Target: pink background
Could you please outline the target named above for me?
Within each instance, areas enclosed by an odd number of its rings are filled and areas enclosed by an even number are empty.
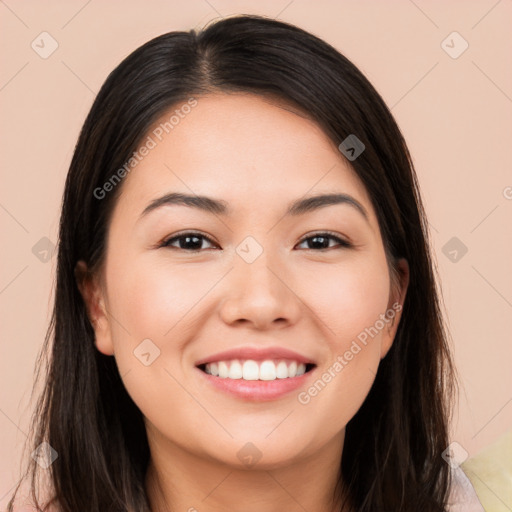
[[[0,221],[3,235],[0,293],[2,332],[0,367],[0,505],[4,508],[11,489],[18,480],[19,462],[32,408],[30,397],[35,361],[47,327],[55,257],[44,263],[39,240],[45,236],[55,243],[64,180],[79,130],[96,94],[109,72],[129,53],[146,41],[167,31],[199,28],[212,19],[239,13],[262,14],[291,22],[325,39],[352,60],[367,76],[391,108],[405,136],[414,159],[430,223],[432,239],[461,383],[460,400],[453,422],[451,435],[471,456],[494,441],[512,425],[512,271],[511,215],[512,211],[511,137],[512,133],[512,5],[510,1],[423,1],[402,0],[383,2],[282,0],[270,1],[195,0],[188,2],[152,1],[65,1],[27,2],[8,0],[0,3],[2,74],[0,79],[1,151]],[[469,251],[453,263],[442,249],[455,236]],[[44,59],[31,47],[32,41],[40,53],[51,49],[52,40],[41,32],[48,32],[59,47]],[[453,59],[464,47],[467,41],[468,49]]]

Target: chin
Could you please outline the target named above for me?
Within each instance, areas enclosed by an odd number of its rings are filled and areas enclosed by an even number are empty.
[[[224,446],[221,453],[212,453],[212,458],[218,462],[224,464],[237,470],[261,470],[268,471],[283,468],[299,462],[306,454],[304,449],[305,441],[293,440],[284,436],[277,436],[273,439],[265,439],[265,436],[259,439],[255,438],[251,441],[247,435],[243,441],[232,440],[227,444],[230,446]]]

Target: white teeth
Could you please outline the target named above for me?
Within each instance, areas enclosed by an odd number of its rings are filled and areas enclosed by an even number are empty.
[[[243,367],[243,379],[246,380],[258,380],[259,378],[259,367],[257,363],[252,360],[248,360],[244,362]]]
[[[223,361],[220,361],[218,364],[219,377],[222,378],[227,378],[229,374],[229,369],[227,363]]]
[[[259,370],[259,376],[260,380],[275,380],[276,378],[276,367],[274,362],[269,360],[267,360],[262,363],[261,364]]]
[[[231,379],[241,379],[243,376],[243,371],[242,366],[238,360],[234,360],[231,364],[228,377]]]
[[[236,360],[230,361],[220,361],[206,364],[204,370],[208,374],[222,378],[227,378],[236,380],[241,379],[249,381],[259,380],[270,381],[277,379],[281,379],[290,378],[303,375],[306,370],[306,364],[288,360],[266,360],[259,362],[252,360],[246,360],[244,361]]]
[[[288,368],[285,361],[280,361],[277,366],[276,371],[276,377],[280,379],[287,378],[288,378],[289,374],[288,373]]]

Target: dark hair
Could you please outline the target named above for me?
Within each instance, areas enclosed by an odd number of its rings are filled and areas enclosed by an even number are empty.
[[[365,151],[350,164],[366,188],[376,212],[393,280],[397,277],[397,258],[405,258],[409,263],[410,279],[402,316],[392,348],[380,364],[374,384],[358,412],[347,425],[340,475],[353,511],[443,511],[451,482],[449,467],[440,455],[448,444],[447,428],[454,387],[454,371],[448,347],[448,331],[441,315],[440,301],[428,239],[428,228],[414,168],[404,138],[382,98],[355,65],[326,42],[290,24],[256,16],[235,16],[213,23],[201,31],[171,32],[153,39],[134,51],[110,74],[98,94],[82,128],[66,180],[60,227],[55,300],[52,318],[38,362],[37,382],[46,356],[45,386],[33,415],[33,450],[46,440],[59,456],[48,469],[53,500],[61,512],[149,511],[143,480],[149,460],[149,449],[142,414],[125,389],[113,357],[103,355],[95,348],[94,335],[76,280],[75,265],[82,259],[90,269],[100,268],[104,257],[109,220],[122,184],[100,200],[95,193],[128,160],[156,120],[176,104],[210,93],[242,92],[275,97],[300,110],[316,122],[337,146],[352,133],[365,144]],[[36,504],[37,463],[31,459],[25,476],[31,474],[31,495]],[[19,484],[9,504],[10,512]]]

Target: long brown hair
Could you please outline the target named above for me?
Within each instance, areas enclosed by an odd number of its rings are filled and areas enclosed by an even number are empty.
[[[84,260],[90,268],[98,268],[105,256],[107,225],[123,184],[99,199],[97,190],[127,161],[154,122],[172,106],[207,93],[240,91],[279,97],[312,117],[337,146],[350,134],[356,134],[367,149],[350,164],[367,189],[377,215],[390,269],[403,257],[409,262],[410,279],[402,317],[392,348],[380,364],[374,384],[359,411],[348,424],[340,467],[340,481],[346,487],[351,508],[358,512],[435,512],[444,510],[450,482],[449,467],[440,456],[448,444],[447,426],[454,387],[453,370],[428,239],[428,228],[414,168],[405,141],[391,113],[378,93],[356,66],[326,42],[290,24],[256,16],[234,16],[212,24],[201,31],[171,32],[157,37],[134,51],[109,75],[96,98],[81,131],[67,177],[61,213],[54,312],[37,365],[45,383],[33,415],[31,447],[35,449],[45,440],[59,455],[47,470],[54,502],[62,512],[150,511],[143,483],[150,455],[142,414],[124,388],[114,358],[103,355],[95,348],[93,331],[73,273],[78,260]],[[31,476],[32,499],[40,507],[36,495],[38,464],[30,458],[25,476]],[[11,512],[17,488],[7,508]]]

